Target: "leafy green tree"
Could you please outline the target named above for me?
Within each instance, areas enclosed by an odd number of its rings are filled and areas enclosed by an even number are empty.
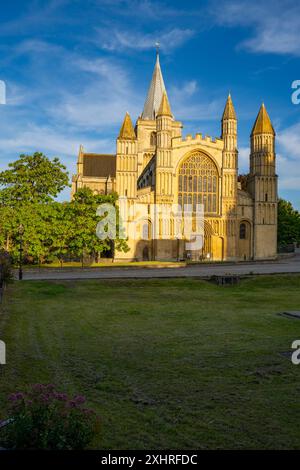
[[[278,243],[281,247],[295,242],[300,244],[300,213],[294,209],[291,203],[280,198],[278,208]]]
[[[30,260],[41,263],[47,255],[48,248],[45,243],[45,234],[47,234],[47,226],[44,219],[41,215],[43,211],[42,206],[48,207],[45,205],[32,203],[26,206],[22,205],[14,208],[7,207],[1,208],[0,212],[5,216],[1,218],[0,229],[1,238],[3,239],[2,247],[8,250],[15,262],[19,259],[20,235],[19,227],[22,223],[24,233],[22,235],[24,255]]]
[[[50,227],[49,228],[49,233],[51,241],[49,248],[49,258],[56,257],[59,261],[62,267],[64,260],[65,256],[71,251],[69,247],[70,241],[74,235],[73,218],[72,209],[71,211],[70,203],[56,203],[52,205],[53,215],[52,220],[49,220]]]
[[[116,208],[117,217],[116,234],[116,238],[113,242],[109,237],[103,240],[99,239],[96,234],[97,223],[102,219],[97,214],[97,209],[101,203],[109,203],[116,207],[117,195],[116,194],[104,195],[94,195],[92,191],[88,188],[83,188],[75,194],[73,201],[70,204],[70,211],[72,212],[73,228],[73,234],[70,242],[69,247],[74,256],[79,256],[83,262],[84,256],[88,256],[97,257],[97,255],[117,248],[118,250],[127,251],[128,247],[126,241],[120,238],[120,231],[118,221],[118,212]]]
[[[9,251],[15,261],[19,258],[19,246],[20,240],[19,227],[21,223],[24,228],[23,240],[24,254],[30,260],[40,263],[49,257],[51,244],[53,240],[53,222],[56,218],[57,207],[54,199],[68,184],[68,174],[65,166],[61,164],[58,158],[51,160],[41,153],[36,152],[32,155],[21,155],[18,160],[10,164],[7,170],[0,172],[0,246]]]
[[[94,195],[90,189],[84,188],[79,191],[71,202],[60,203],[54,200],[57,195],[68,183],[68,175],[64,166],[56,158],[52,161],[39,152],[31,156],[23,155],[15,162],[9,165],[9,169],[0,173],[0,247],[8,251],[15,263],[19,258],[20,237],[19,228],[21,223],[24,228],[22,238],[24,256],[28,262],[41,263],[58,258],[62,264],[66,256],[72,255],[74,258],[83,260],[86,255],[95,258],[100,254],[107,252],[116,246],[120,250],[128,250],[126,241],[119,238],[119,228],[117,224],[117,238],[113,241],[108,237],[101,241],[96,234],[97,223],[102,219],[97,214],[97,207],[103,203],[110,203],[116,206],[117,195],[113,194],[104,196]]]
[[[18,160],[9,164],[9,169],[0,172],[0,204],[11,206],[23,204],[42,202],[43,203],[52,201],[68,184],[68,174],[64,165],[60,163],[58,157],[51,160],[47,158],[44,154],[36,152],[32,155],[21,155]]]

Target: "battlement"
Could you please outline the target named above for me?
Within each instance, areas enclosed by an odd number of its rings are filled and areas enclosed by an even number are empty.
[[[223,149],[224,143],[223,139],[217,138],[213,138],[210,136],[205,135],[204,137],[201,133],[196,133],[195,137],[192,136],[192,134],[187,134],[184,139],[180,136],[176,137],[173,137],[172,142],[172,146],[174,147],[178,147],[185,146],[186,144],[190,145],[199,144],[213,146],[219,149]]]

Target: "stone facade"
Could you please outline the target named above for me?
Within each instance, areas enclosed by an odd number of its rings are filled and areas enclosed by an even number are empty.
[[[127,112],[117,140],[116,155],[88,154],[80,148],[76,173],[72,182],[72,194],[85,185],[94,191],[105,194],[116,191],[120,197],[126,198],[129,213],[126,217],[125,224],[135,219],[135,237],[129,237],[128,242],[130,250],[126,253],[115,253],[115,258],[127,260],[174,260],[187,258],[219,261],[261,259],[275,259],[277,254],[277,184],[275,148],[275,132],[265,107],[261,106],[251,134],[250,173],[238,181],[237,118],[230,94],[227,100],[221,122],[221,137],[215,139],[201,134],[182,136],[182,123],[175,120],[171,110],[157,55],[152,79],[143,112],[134,126]],[[180,238],[174,223],[173,206],[190,204],[194,211],[197,204],[202,204],[204,209],[203,245],[198,249],[189,251],[185,240]],[[154,218],[152,212],[152,204],[169,210],[160,210]],[[141,211],[132,209],[138,206],[145,209]]]

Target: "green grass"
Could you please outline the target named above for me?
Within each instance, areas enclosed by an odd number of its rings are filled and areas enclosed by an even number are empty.
[[[300,382],[300,369],[279,353],[290,351],[292,341],[300,338],[300,321],[282,317],[276,314],[284,310],[300,310],[300,276],[263,276],[244,280],[238,286],[220,287],[198,280],[148,280],[53,282],[28,282],[16,283],[9,288],[0,314],[0,336],[7,344],[7,365],[0,368],[0,416],[6,418],[5,399],[8,393],[37,382],[56,384],[64,392],[85,394],[89,404],[100,414],[102,421],[101,435],[93,442],[93,447],[111,449],[199,448],[260,448],[300,449],[300,408],[299,404]]]

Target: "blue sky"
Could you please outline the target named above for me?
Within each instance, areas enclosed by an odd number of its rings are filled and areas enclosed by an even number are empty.
[[[12,0],[1,7],[0,34],[0,78],[7,84],[7,105],[0,105],[0,170],[4,168],[20,154],[41,151],[50,157],[59,156],[67,166],[71,174],[75,172],[78,149],[80,144],[89,152],[114,152],[116,136],[126,111],[135,119],[141,113],[155,62],[154,42],[159,41],[161,45],[161,65],[173,112],[176,118],[184,122],[184,133],[201,133],[214,136],[220,136],[220,120],[228,92],[231,92],[239,120],[240,173],[247,173],[249,156],[249,134],[262,101],[264,101],[277,133],[277,152],[280,196],[290,200],[300,210],[300,105],[291,104],[292,82],[300,79],[300,2],[287,0],[174,1],[136,0]],[[68,198],[70,193],[66,190],[60,198]]]

